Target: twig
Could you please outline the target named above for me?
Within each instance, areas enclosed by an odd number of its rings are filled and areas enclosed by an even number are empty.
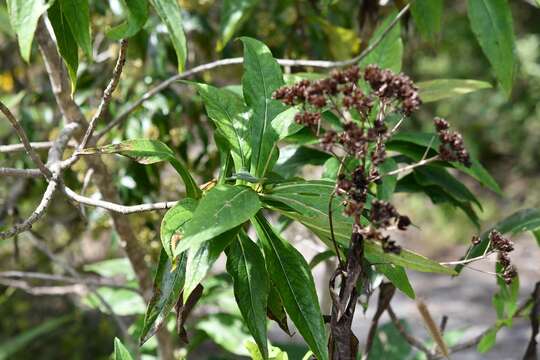
[[[10,168],[6,168],[0,167],[0,177],[11,177],[32,178],[40,177],[44,174],[38,169],[26,169]]]
[[[418,167],[423,166],[432,162],[439,160],[439,156],[437,155],[430,158],[422,160],[418,162],[389,172],[384,174],[379,175],[379,176],[372,180],[373,181],[379,180],[385,176],[391,176],[396,175],[403,172],[411,170]]]
[[[428,359],[432,359],[433,356],[430,350],[424,345],[422,341],[411,335],[409,331],[406,329],[404,327],[397,317],[390,304],[387,308],[387,312],[393,324],[396,328],[400,334],[410,345],[424,353]]]
[[[35,286],[28,284],[28,282],[21,280],[14,280],[10,279],[0,278],[0,284],[4,286],[16,288],[24,291],[31,295],[37,296],[46,295],[52,295],[54,296],[72,294],[76,294],[81,296],[86,294],[88,290],[86,286],[82,284],[77,284],[58,286]]]
[[[380,318],[388,308],[393,297],[395,293],[396,287],[391,283],[385,283],[380,286],[379,291],[379,295],[377,307],[376,312],[373,317],[371,325],[369,330],[363,355],[361,360],[367,360],[373,344],[378,326],[378,323]]]
[[[50,170],[44,164],[39,156],[36,152],[32,147],[24,130],[13,114],[11,112],[4,104],[4,103],[0,101],[0,110],[9,121],[16,132],[24,147],[27,153],[38,168],[46,178],[51,178],[52,174]]]
[[[0,153],[11,153],[23,151],[26,151],[24,144],[12,144],[8,145],[4,145],[0,146]],[[31,148],[37,151],[38,150],[47,150],[51,148],[54,142],[52,141],[47,141],[43,142],[31,142],[29,143]],[[68,144],[67,147],[73,148],[76,145],[72,144]]]
[[[4,232],[0,232],[0,239],[8,238],[30,229],[45,213],[52,200],[60,182],[61,169],[59,160],[60,160],[64,149],[74,131],[78,128],[78,124],[68,124],[62,131],[52,148],[50,149],[48,158],[51,163],[50,168],[51,177],[45,192],[40,202],[32,214],[25,220],[21,223],[15,225],[10,229]]]
[[[444,262],[440,262],[441,265],[462,265],[481,260],[485,259],[491,255],[495,253],[493,252],[488,252],[483,255],[473,258],[455,261]]]
[[[64,187],[64,191],[67,196],[76,202],[86,205],[103,208],[107,210],[122,214],[129,214],[149,211],[160,210],[165,210],[169,209],[173,207],[177,204],[177,201],[160,202],[156,203],[145,204],[126,206],[102,200],[89,198],[78,194],[74,191],[67,187]]]
[[[225,66],[243,64],[243,57],[237,57],[235,58],[223,59],[200,65],[184,72],[173,76],[165,80],[154,87],[133,103],[94,136],[93,141],[96,142],[112,129],[120,124],[127,119],[130,114],[143,103],[168,87],[173,83],[179,80],[187,78],[202,72]],[[353,65],[357,63],[363,59],[373,51],[396,25],[409,9],[410,5],[406,4],[375,42],[371,44],[357,56],[351,59],[342,61],[306,60],[277,59],[278,64],[284,67],[292,67],[296,66],[313,67],[324,69],[328,69]]]
[[[536,285],[531,297],[533,304],[530,314],[531,332],[531,337],[526,350],[523,360],[537,360],[537,337],[539,333],[540,323],[539,325],[540,311],[540,280]]]
[[[51,274],[31,272],[13,271],[0,272],[0,278],[15,279],[30,279],[48,281],[63,282],[86,285],[93,285],[114,288],[123,289],[135,292],[140,293],[138,289],[121,283],[110,278],[104,278],[100,277],[96,278],[87,277],[83,278],[76,278],[67,276]]]
[[[113,71],[112,77],[103,93],[100,104],[96,112],[90,121],[88,127],[80,144],[79,149],[80,150],[84,149],[87,145],[92,136],[98,121],[101,120],[112,98],[112,94],[115,90],[119,82],[122,71],[125,64],[128,44],[128,39],[122,39],[120,45],[120,49],[117,61]]]

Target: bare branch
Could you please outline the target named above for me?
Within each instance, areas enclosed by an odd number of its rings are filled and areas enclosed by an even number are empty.
[[[222,59],[198,66],[179,74],[177,74],[163,81],[147,92],[132,104],[94,136],[94,141],[96,142],[113,128],[125,121],[130,114],[143,103],[168,87],[173,83],[179,80],[187,78],[202,72],[225,66],[243,64],[243,57],[235,57],[237,58]],[[314,67],[324,69],[329,69],[354,65],[369,55],[383,40],[410,8],[410,4],[406,4],[375,42],[371,44],[357,56],[351,59],[342,61],[306,60],[276,59],[281,66],[286,67],[300,66],[305,67]]]
[[[34,286],[23,280],[14,280],[10,279],[0,278],[0,284],[4,286],[13,287],[24,291],[31,295],[37,296],[46,295],[65,295],[70,294],[85,295],[88,291],[87,287],[82,284],[78,284],[58,286]]]
[[[99,107],[93,117],[90,121],[87,129],[79,148],[79,150],[84,149],[87,145],[93,134],[96,125],[99,120],[101,120],[112,98],[112,94],[115,90],[119,82],[126,59],[128,40],[126,39],[122,39],[120,45],[120,49],[116,65],[115,66],[112,77],[103,93]]]
[[[62,170],[60,165],[60,161],[63,151],[74,131],[78,128],[78,124],[68,124],[62,131],[49,152],[49,161],[51,162],[50,169],[51,176],[45,192],[40,202],[32,214],[25,220],[21,223],[17,224],[10,229],[4,232],[0,232],[0,239],[8,238],[30,229],[45,213],[51,202],[61,180],[60,178]]]
[[[16,152],[25,151],[26,150],[24,146],[24,144],[12,144],[8,145],[4,145],[0,146],[0,153],[12,153]],[[30,147],[37,151],[40,150],[49,150],[52,146],[54,142],[52,141],[46,141],[44,142],[30,142]],[[73,148],[76,146],[72,143],[67,145],[68,148]]]
[[[398,331],[401,335],[410,345],[424,353],[428,359],[433,359],[433,355],[429,349],[424,345],[422,341],[416,338],[406,329],[404,327],[397,317],[392,308],[390,304],[387,308],[387,312],[389,315],[392,322]]]
[[[40,157],[32,147],[28,138],[25,131],[15,117],[7,107],[0,100],[0,110],[9,121],[16,132],[24,147],[27,153],[42,173],[46,178],[51,178],[52,174],[50,170],[46,168]]]
[[[79,203],[90,206],[99,207],[111,211],[122,214],[128,214],[151,211],[158,210],[166,210],[172,208],[179,202],[175,201],[161,202],[156,203],[126,206],[102,200],[89,198],[78,194],[66,186],[64,189],[67,196],[73,200]]]
[[[125,285],[125,283],[116,280],[112,278],[96,277],[84,277],[78,278],[60,275],[41,273],[33,272],[11,271],[0,272],[0,278],[11,279],[25,279],[49,281],[64,282],[82,285],[93,285],[113,288],[124,289],[139,293],[139,290],[133,287]]]
[[[0,177],[5,177],[9,176],[12,177],[33,178],[40,177],[44,174],[38,169],[26,169],[10,168],[6,168],[0,167]]]

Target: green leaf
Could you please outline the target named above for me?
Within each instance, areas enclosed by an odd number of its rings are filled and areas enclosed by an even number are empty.
[[[414,349],[403,337],[392,322],[388,322],[378,327],[373,343],[369,358],[373,360],[380,359],[391,360],[414,359],[419,359],[414,356]],[[404,320],[399,320],[402,327],[408,332],[412,331],[410,325]]]
[[[248,130],[248,124],[246,116],[247,109],[242,99],[237,95],[229,90],[216,88],[205,84],[193,83],[197,86],[198,92],[204,102],[209,118],[213,120],[218,132],[226,139],[229,145],[235,165],[235,169],[238,171],[249,168],[249,159],[251,152],[249,145]]]
[[[498,80],[506,94],[510,96],[516,65],[516,60],[514,50],[515,44],[512,21],[512,14],[507,0],[468,0],[468,15],[472,29],[484,53],[490,62]]]
[[[257,193],[248,187],[242,186],[233,186],[224,184],[215,186],[201,199],[198,206],[194,212],[192,220],[184,227],[184,237],[179,243],[174,250],[175,257],[189,248],[194,247],[246,222],[251,217],[257,213],[261,206]]]
[[[540,245],[540,230],[536,230],[532,231],[533,236],[534,236],[539,247]]]
[[[464,184],[459,181],[446,170],[442,167],[434,165],[427,165],[425,166],[419,167],[414,170],[415,177],[419,184],[423,186],[436,185],[442,188],[447,193],[460,202],[474,202],[482,210],[482,205]]]
[[[415,300],[415,294],[414,290],[411,285],[406,272],[404,268],[400,266],[396,266],[391,264],[379,264],[375,266],[376,271],[385,275],[387,279],[391,281],[394,286],[400,290],[411,299]]]
[[[288,326],[287,315],[284,308],[282,300],[275,285],[272,284],[269,289],[267,307],[267,314],[268,318],[276,322],[279,327],[287,334],[290,336],[292,336]]]
[[[114,360],[133,360],[133,358],[129,352],[128,350],[117,337],[115,337],[114,342]]]
[[[287,146],[280,149],[280,155],[274,167],[273,172],[285,178],[289,178],[298,175],[303,167],[307,165],[323,165],[330,157],[330,155],[318,149],[304,146],[296,147],[298,146]]]
[[[15,359],[14,354],[32,345],[32,343],[38,339],[45,340],[44,338],[55,330],[73,318],[70,316],[61,316],[63,317],[58,317],[45,321],[40,324],[20,333],[13,337],[5,340],[0,343],[0,360]]]
[[[328,360],[327,340],[325,330],[312,275],[308,265],[302,255],[291,245],[279,236],[263,216],[259,214],[252,220],[264,251],[266,264],[270,278],[275,285],[283,301],[285,308],[291,319],[310,348],[319,360]]]
[[[400,132],[393,136],[391,140],[387,143],[387,149],[400,152],[416,161],[420,160],[425,152],[425,148],[429,146],[433,150],[437,152],[440,144],[440,141],[435,133],[413,132]],[[489,173],[472,154],[470,154],[472,166],[468,167],[456,162],[448,163],[455,168],[467,174],[475,179],[482,184],[498,194],[502,194],[502,191],[497,183]],[[415,147],[409,147],[409,146],[411,144],[419,146],[424,148]],[[413,151],[407,151],[406,149],[411,150]]]
[[[81,48],[90,60],[92,57],[92,49],[90,27],[90,17],[88,0],[57,0],[59,4],[74,37],[77,43]]]
[[[423,81],[417,83],[420,97],[423,103],[435,102],[437,101],[460,96],[480,90],[492,88],[491,84],[483,81],[466,79],[437,79],[435,80]]]
[[[267,207],[300,222],[316,234],[329,248],[333,248],[331,241],[331,233],[329,225],[328,208],[330,196],[334,189],[335,182],[323,180],[317,181],[305,181],[293,181],[277,185],[262,196],[263,204]],[[373,263],[391,263],[422,272],[432,272],[448,274],[454,274],[453,270],[423,256],[404,248],[400,255],[385,253],[380,245],[366,240],[365,245],[365,253],[368,260]],[[336,241],[344,246],[348,246],[352,231],[353,222],[351,218],[344,215],[340,197],[334,197],[332,208],[333,228]],[[372,200],[368,196],[368,204]]]
[[[185,184],[187,197],[198,198],[201,192],[185,165],[178,159],[173,151],[165,144],[157,140],[141,139],[130,139],[117,144],[112,144],[97,148],[88,148],[78,153],[83,155],[94,154],[119,154],[128,157],[141,164],[151,164],[163,161],[168,161],[175,169],[181,177]]]
[[[224,0],[223,3],[220,15],[220,26],[219,37],[216,48],[221,52],[233,36],[240,28],[250,16],[256,6],[259,2],[259,0]]]
[[[312,269],[315,267],[319,264],[331,258],[336,256],[334,251],[330,250],[325,250],[327,251],[320,252],[315,255],[311,260],[309,263],[309,267]]]
[[[188,249],[187,254],[187,261],[184,287],[183,294],[184,301],[186,304],[188,298],[197,286],[205,277],[215,262],[224,250],[233,240],[236,236],[239,230],[238,228],[234,228],[210,240],[200,244],[199,246]]]
[[[12,28],[16,33],[22,58],[27,62],[29,62],[32,42],[39,18],[48,8],[52,4],[47,2],[44,0],[7,0],[7,4],[10,22]]]
[[[249,341],[244,344],[244,345],[250,354],[251,360],[262,360],[267,358],[271,360],[289,360],[288,355],[286,352],[275,346],[269,345],[269,352],[268,357],[263,357],[256,343]]]
[[[140,336],[140,345],[144,344],[147,340],[155,334],[164,324],[169,314],[177,302],[184,284],[186,264],[186,256],[181,256],[176,267],[173,266],[173,261],[162,248],[160,255],[156,274],[154,280],[153,290],[153,295],[148,305],[144,319],[144,324]]]
[[[243,93],[246,102],[253,110],[252,118],[250,124],[251,147],[252,151],[250,172],[257,177],[263,177],[273,164],[277,158],[272,156],[276,149],[276,143],[279,137],[270,123],[275,117],[286,109],[282,103],[272,99],[273,92],[283,85],[283,78],[280,66],[274,58],[266,45],[254,39],[243,37],[241,39],[244,45],[244,75],[242,79]]]
[[[53,28],[57,42],[58,49],[60,54],[64,60],[68,70],[72,87],[72,93],[75,89],[77,80],[78,58],[78,50],[77,43],[71,29],[68,24],[69,22],[62,6],[62,1],[56,1],[48,10],[49,19]]]
[[[370,64],[375,64],[382,68],[390,69],[395,72],[399,72],[401,68],[403,52],[403,44],[401,38],[401,34],[400,23],[396,24],[386,35],[385,31],[396,16],[396,12],[392,11],[376,29],[370,41],[370,45],[376,42],[383,36],[385,37],[380,42],[359,64],[361,69]]]
[[[383,176],[381,184],[377,184],[377,198],[384,200],[390,200],[395,189],[397,181],[397,175],[391,176],[385,175],[387,176]],[[393,158],[387,158],[383,163],[379,165],[379,174],[383,175],[397,169],[397,165]]]
[[[153,6],[160,17],[167,27],[173,46],[176,52],[178,63],[178,69],[179,73],[184,72],[187,53],[187,48],[185,35],[183,30],[181,10],[177,0],[150,0]]]
[[[483,233],[480,237],[480,243],[471,249],[465,259],[468,259],[480,256],[484,253],[489,243],[489,234],[494,228],[503,234],[509,233],[512,234],[540,229],[540,210],[532,208],[520,210],[514,213]],[[455,270],[459,272],[463,267],[462,265],[458,265]]]
[[[107,36],[114,40],[118,40],[131,37],[139,32],[145,24],[148,18],[148,0],[120,0],[120,2],[126,15],[126,20],[118,26],[112,28],[107,32]]]
[[[266,310],[269,288],[267,273],[264,263],[264,258],[258,246],[242,231],[238,234],[237,238],[230,246],[227,256],[227,272],[233,277],[234,290],[236,301],[244,320],[256,342],[262,354],[264,359],[268,358],[267,336],[266,323]]]
[[[411,5],[411,12],[414,20],[419,31],[424,38],[430,41],[434,42],[440,32],[443,10],[443,0],[414,0]]]
[[[481,353],[485,353],[487,352],[495,345],[496,341],[496,337],[498,330],[498,328],[493,328],[495,329],[490,329],[481,339],[477,347],[477,351]]]
[[[298,124],[295,120],[295,117],[299,110],[297,107],[292,107],[280,113],[272,120],[271,125],[274,130],[277,134],[279,140],[285,139],[287,137],[296,133],[302,129],[303,125]]]
[[[184,231],[184,227],[187,222],[190,221],[197,206],[197,201],[191,198],[187,198],[182,200],[172,208],[167,211],[162,220],[160,230],[160,235],[164,251],[172,260],[173,256],[173,251],[177,244],[182,238]],[[176,235],[176,238],[172,237]]]

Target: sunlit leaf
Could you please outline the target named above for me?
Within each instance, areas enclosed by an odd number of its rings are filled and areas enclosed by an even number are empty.
[[[96,148],[89,148],[82,150],[79,154],[89,155],[90,154],[117,154],[125,156],[132,159],[137,162],[143,164],[151,164],[163,161],[168,161],[175,169],[184,181],[188,197],[197,198],[201,192],[185,165],[178,159],[173,151],[165,144],[157,140],[141,139],[129,139],[116,144],[112,144]]]
[[[123,6],[123,9],[126,14],[126,20],[119,25],[112,28],[107,32],[107,36],[114,40],[118,40],[131,37],[139,32],[147,21],[148,15],[148,0],[120,0],[120,2]]]
[[[224,0],[220,14],[220,36],[217,45],[217,51],[221,51],[250,16],[256,6],[259,2],[259,0]]]
[[[184,228],[184,236],[173,251],[175,256],[192,247],[194,247],[244,223],[251,217],[262,207],[257,194],[251,188],[243,186],[217,185],[208,192],[199,202],[199,204],[193,214],[193,218]]]
[[[178,70],[180,73],[184,71],[187,54],[187,48],[185,35],[183,30],[181,9],[177,0],[151,0],[151,2],[156,11],[166,26],[177,56],[178,64]]]
[[[516,63],[516,59],[514,51],[515,45],[511,11],[507,0],[468,0],[468,15],[472,29],[481,47],[491,64],[498,80],[506,94],[510,95],[515,72]]]
[[[126,347],[125,347],[119,339],[115,337],[114,342],[114,360],[133,360],[133,358]]]
[[[422,102],[427,103],[456,97],[481,90],[492,88],[491,84],[483,81],[466,79],[438,79],[426,81],[418,82],[417,85],[419,89]]]
[[[12,28],[16,33],[22,58],[28,62],[30,58],[31,48],[32,42],[39,18],[47,9],[52,3],[48,3],[44,0],[7,0],[7,4],[10,22]]]

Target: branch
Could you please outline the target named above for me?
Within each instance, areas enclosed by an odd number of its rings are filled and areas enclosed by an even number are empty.
[[[61,157],[64,149],[72,135],[74,131],[78,128],[78,124],[68,124],[62,131],[49,152],[50,171],[51,175],[47,188],[40,202],[32,214],[25,220],[21,223],[17,224],[10,229],[4,232],[0,232],[0,239],[5,239],[31,229],[34,223],[38,221],[45,213],[51,202],[61,180],[60,178],[62,170],[60,164]]]
[[[10,168],[6,168],[0,167],[0,177],[5,177],[9,176],[13,177],[32,178],[40,177],[44,174],[38,169],[26,169]]]
[[[0,110],[9,121],[16,132],[24,147],[27,153],[42,173],[46,178],[51,178],[52,174],[50,170],[46,168],[40,157],[32,147],[24,130],[20,124],[8,108],[0,100]]]
[[[397,317],[392,308],[390,304],[387,308],[387,312],[393,324],[396,328],[400,334],[405,340],[408,343],[415,348],[421,351],[425,354],[428,359],[433,359],[433,355],[429,349],[424,345],[422,341],[411,335],[409,331],[406,329],[404,327]]]
[[[154,96],[168,87],[173,83],[179,80],[190,77],[199,73],[221,67],[242,64],[244,59],[240,57],[223,59],[200,65],[181,73],[168,78],[151,89],[138,99],[95,135],[93,141],[96,142],[113,128],[125,121],[132,112],[147,100]],[[328,69],[353,65],[367,57],[383,40],[410,8],[410,4],[406,4],[383,32],[379,38],[371,44],[357,56],[351,59],[342,61],[306,60],[277,59],[278,64],[285,67],[292,67],[296,66],[309,67],[314,67],[324,69]]]
[[[26,150],[24,146],[24,144],[11,144],[9,145],[4,145],[0,146],[0,153],[10,153],[24,151]],[[30,147],[37,151],[38,150],[47,150],[51,148],[54,142],[52,141],[47,141],[45,142],[30,142]],[[68,144],[67,147],[70,148],[75,148],[74,144]]]
[[[120,45],[120,49],[117,61],[113,73],[112,77],[103,93],[99,107],[93,117],[90,121],[88,127],[81,143],[80,142],[79,150],[84,149],[87,145],[92,136],[98,121],[102,119],[107,108],[112,98],[112,94],[115,90],[118,84],[126,59],[128,40],[126,39],[122,39]]]
[[[86,294],[88,290],[86,286],[82,284],[77,284],[58,286],[32,286],[27,282],[22,280],[18,280],[6,279],[0,278],[0,284],[4,286],[16,288],[22,290],[31,295],[37,296],[46,295],[53,295],[57,296],[59,295],[76,294],[81,296]]]
[[[74,201],[82,204],[91,206],[98,207],[111,211],[122,214],[128,214],[151,211],[158,210],[166,210],[172,208],[179,202],[175,201],[161,202],[156,203],[126,206],[102,200],[89,198],[78,194],[69,188],[64,186],[64,191],[67,196]]]
[[[383,283],[379,288],[379,295],[377,307],[376,312],[373,317],[371,325],[368,334],[362,358],[363,360],[367,360],[373,344],[378,326],[378,323],[380,318],[388,308],[393,297],[395,293],[396,287],[391,283]]]
[[[49,281],[64,282],[82,285],[86,287],[89,285],[93,285],[114,288],[129,290],[138,293],[140,293],[138,289],[124,284],[111,278],[98,277],[92,278],[93,277],[78,278],[60,275],[41,273],[33,272],[11,271],[0,272],[0,278],[9,279],[28,279]]]

